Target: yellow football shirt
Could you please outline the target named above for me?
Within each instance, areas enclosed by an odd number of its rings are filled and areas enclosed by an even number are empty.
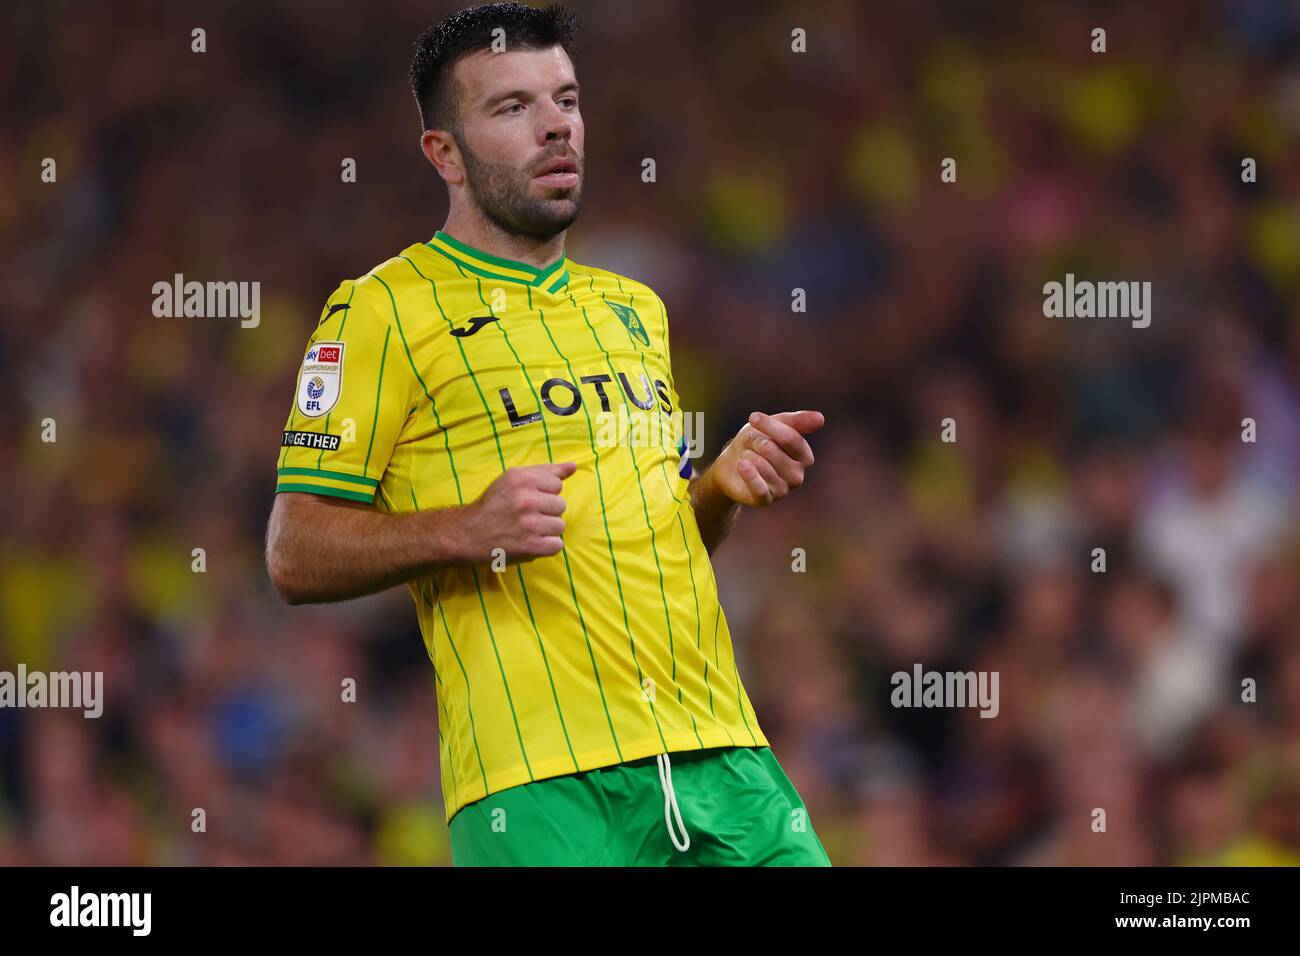
[[[559,554],[520,564],[487,563],[442,569],[409,584],[435,674],[443,793],[448,822],[462,806],[512,786],[664,753],[713,747],[768,745],[739,677],[713,571],[691,508],[664,304],[642,283],[561,258],[545,270],[486,254],[439,232],[356,280],[344,282],[328,300],[304,358],[279,462],[277,491],[299,491],[369,502],[388,513],[470,504],[508,467],[574,460],[578,470],[564,482],[564,548]]]

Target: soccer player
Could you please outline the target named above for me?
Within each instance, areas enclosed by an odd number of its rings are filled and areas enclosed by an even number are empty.
[[[444,229],[337,289],[326,302],[304,358],[279,460],[277,494],[268,529],[268,569],[278,593],[291,604],[341,600],[406,583],[435,672],[442,788],[455,865],[830,865],[799,796],[773,755],[740,680],[710,561],[743,506],[767,506],[801,484],[814,458],[805,436],[824,424],[815,410],[754,415],[705,472],[693,474],[682,440],[637,441],[632,416],[678,415],[664,302],[641,282],[566,258],[566,231],[579,214],[584,170],[584,129],[573,62],[575,19],[563,10],[496,2],[454,14],[419,37],[410,76],[423,123],[422,150],[447,185],[451,201]]]

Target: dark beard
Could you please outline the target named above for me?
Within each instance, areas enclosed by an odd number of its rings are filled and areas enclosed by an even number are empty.
[[[527,193],[530,177],[507,164],[483,162],[462,140],[458,142],[465,161],[466,179],[469,191],[488,220],[507,234],[537,239],[548,239],[565,230],[576,220],[581,204],[581,183],[567,190],[557,190],[565,195],[562,199],[538,200]]]

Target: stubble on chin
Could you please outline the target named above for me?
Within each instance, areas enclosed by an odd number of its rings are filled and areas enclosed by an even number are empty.
[[[528,193],[532,180],[528,174],[503,164],[481,162],[471,151],[465,150],[467,182],[471,194],[486,217],[497,227],[510,234],[542,239],[549,238],[567,229],[576,219],[581,208],[582,180],[574,187],[547,190],[552,196],[539,198]]]

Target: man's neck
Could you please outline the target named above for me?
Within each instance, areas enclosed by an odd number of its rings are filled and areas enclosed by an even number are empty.
[[[540,239],[508,233],[481,217],[458,216],[452,213],[441,230],[454,239],[481,251],[498,257],[528,264],[538,268],[549,266],[564,255],[566,232],[561,232],[551,237]]]

